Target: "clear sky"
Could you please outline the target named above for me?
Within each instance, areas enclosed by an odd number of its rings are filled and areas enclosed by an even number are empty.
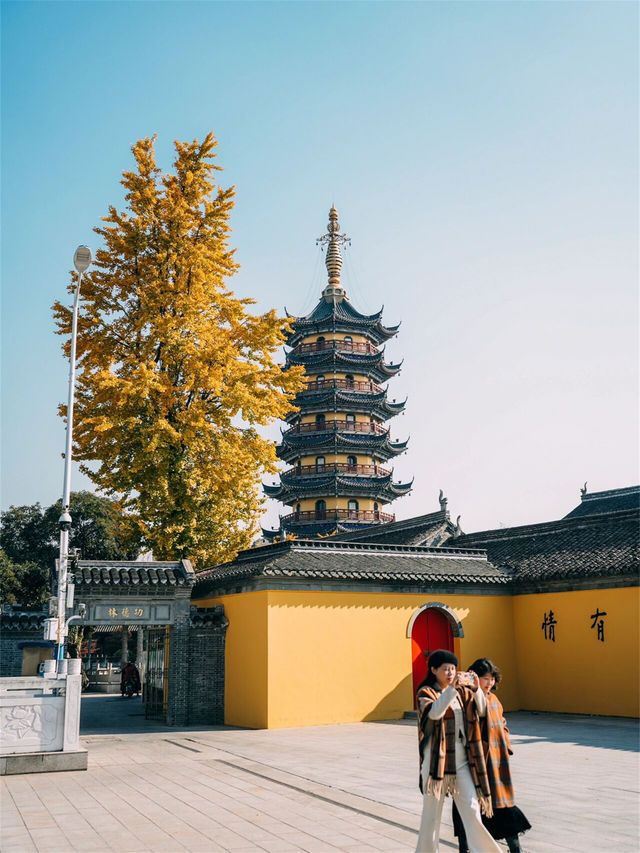
[[[398,480],[416,476],[413,493],[393,505],[399,519],[436,510],[441,487],[466,531],[559,518],[575,506],[584,480],[591,491],[631,485],[638,481],[638,43],[638,5],[630,2],[403,3],[3,2],[2,7],[2,505],[55,501],[62,491],[64,428],[55,407],[67,397],[67,371],[49,307],[64,293],[77,244],[97,245],[92,230],[111,203],[121,206],[120,172],[132,165],[130,147],[136,139],[158,133],[158,163],[169,169],[173,142],[216,133],[223,184],[237,186],[233,240],[242,269],[233,282],[237,293],[255,297],[260,307],[307,313],[326,282],[315,238],[326,231],[328,207],[335,202],[351,244],[342,279],[357,309],[370,313],[384,304],[387,324],[403,321],[399,336],[386,347],[391,360],[405,359],[401,374],[390,383],[390,397],[409,398],[406,413],[391,422],[394,438],[411,437],[409,451],[394,464]],[[72,488],[89,487],[74,469]],[[266,521],[276,523],[278,506],[273,505]]]

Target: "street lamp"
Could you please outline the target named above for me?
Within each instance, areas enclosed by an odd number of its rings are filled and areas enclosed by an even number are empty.
[[[59,521],[60,536],[58,573],[57,652],[56,656],[58,661],[63,660],[65,637],[67,629],[66,619],[67,597],[67,571],[69,556],[69,533],[72,523],[70,512],[70,494],[73,418],[76,352],[77,322],[80,291],[83,275],[93,260],[89,247],[81,245],[76,250],[74,256],[74,265],[78,275],[74,299],[70,356],[69,383],[66,432],[66,441],[62,507],[62,511]]]

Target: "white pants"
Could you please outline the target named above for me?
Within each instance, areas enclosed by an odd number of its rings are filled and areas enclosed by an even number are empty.
[[[466,750],[461,743],[456,742],[456,774],[457,778],[456,791],[453,797],[464,825],[470,853],[502,853],[500,848],[482,823],[480,805],[467,761]],[[429,771],[430,749],[426,748],[422,768],[423,792],[423,806],[420,830],[417,844],[416,853],[439,853],[439,836],[442,810],[445,798],[444,793],[439,797],[427,793],[427,780]]]

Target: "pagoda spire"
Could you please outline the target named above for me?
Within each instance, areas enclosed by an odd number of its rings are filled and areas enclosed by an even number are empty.
[[[346,297],[346,292],[340,282],[340,275],[342,264],[341,246],[351,243],[350,239],[344,233],[340,233],[340,228],[337,210],[333,204],[329,212],[328,232],[317,239],[316,243],[322,246],[328,245],[325,262],[328,274],[328,284],[323,292],[323,296],[327,302],[340,301]]]

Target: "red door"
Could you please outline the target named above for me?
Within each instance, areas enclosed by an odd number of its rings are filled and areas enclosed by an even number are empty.
[[[449,621],[442,611],[436,608],[428,608],[420,613],[413,624],[411,638],[414,705],[416,688],[427,675],[427,658],[430,653],[439,649],[445,649],[453,652],[453,635],[451,625]]]

